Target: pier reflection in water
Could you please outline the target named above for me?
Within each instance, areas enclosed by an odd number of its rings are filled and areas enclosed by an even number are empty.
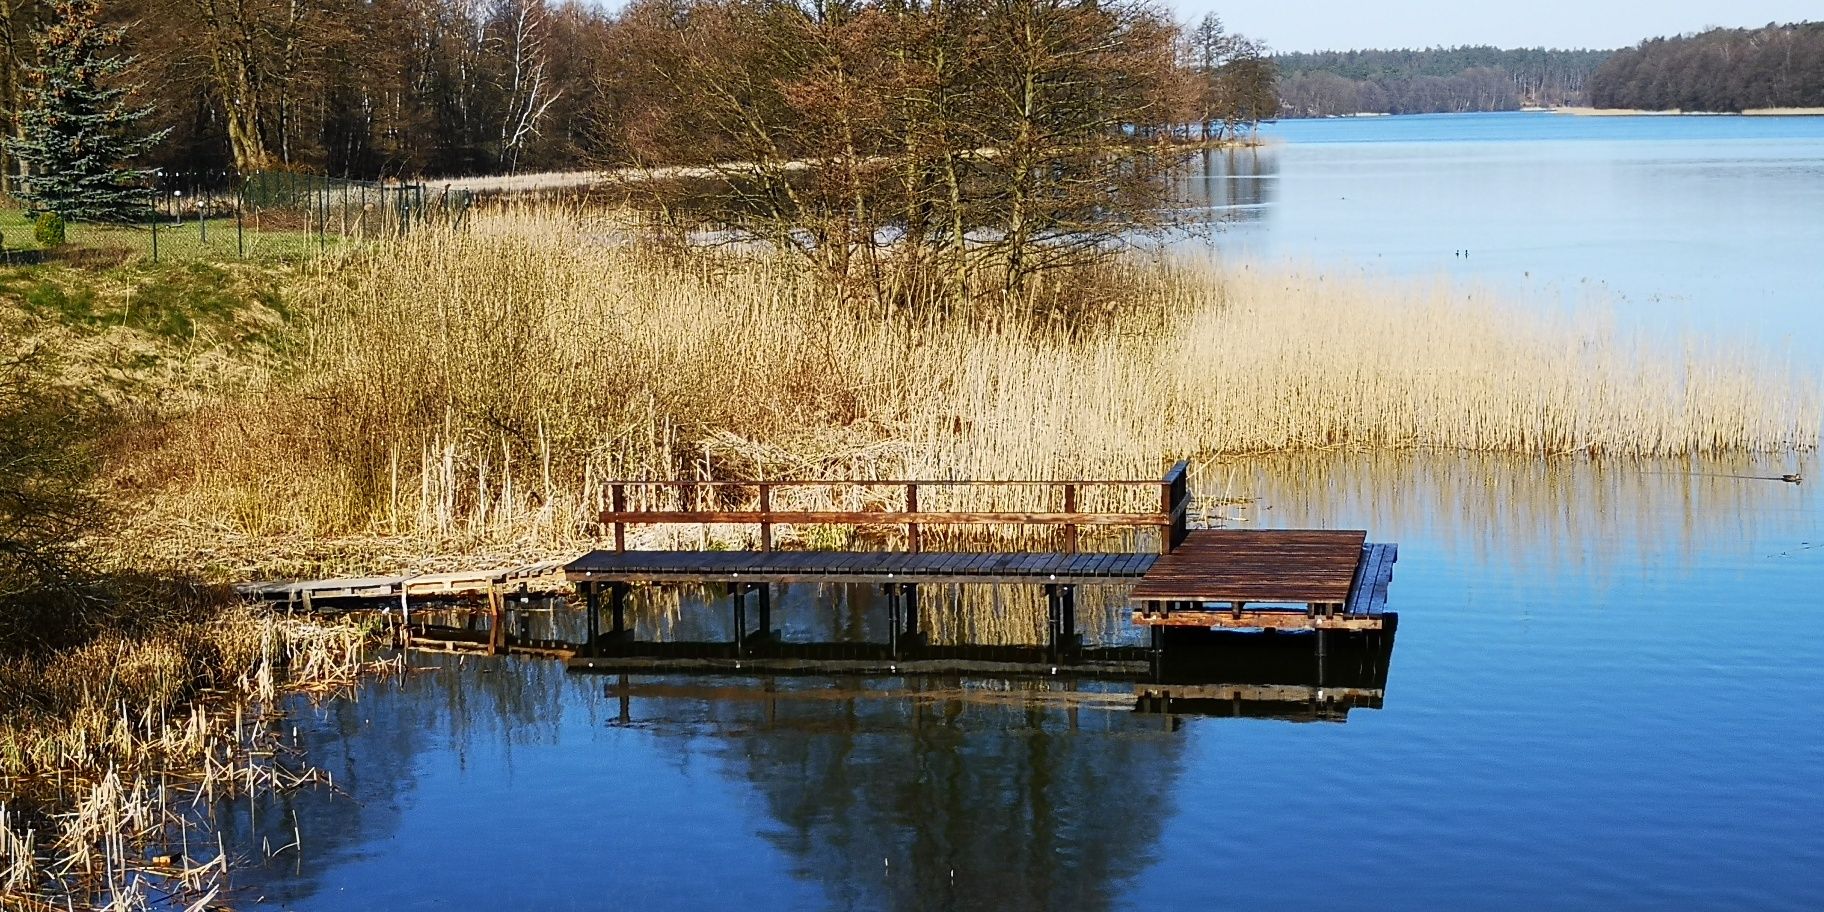
[[[803,677],[575,676],[540,658],[414,655],[415,671],[401,680],[366,682],[355,694],[316,706],[294,699],[296,742],[348,795],[317,791],[221,805],[216,816],[236,853],[251,857],[298,840],[304,852],[285,851],[239,877],[270,904],[312,906],[325,890],[360,890],[378,906],[407,905],[425,880],[497,870],[501,884],[480,877],[462,893],[498,907],[550,908],[556,887],[614,892],[608,907],[681,908],[750,890],[775,908],[809,884],[823,903],[846,908],[937,909],[1105,908],[1113,904],[1127,878],[1147,864],[1182,767],[1184,719],[1208,714],[1340,722],[1352,708],[1381,705],[1387,655],[1340,645],[1318,666],[1307,637],[1286,635],[1260,650],[1235,637],[1211,646],[1232,661],[1233,682],[1193,687],[1109,682],[948,678],[882,679]],[[676,877],[705,863],[744,882],[706,891],[676,889]],[[404,877],[380,860],[402,852],[423,866]],[[438,830],[486,825],[471,847]],[[700,843],[688,859],[662,857],[677,840]]]

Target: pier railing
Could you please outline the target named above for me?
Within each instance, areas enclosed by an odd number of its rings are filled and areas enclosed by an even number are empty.
[[[1184,540],[1190,499],[1186,463],[1180,461],[1159,480],[947,480],[608,481],[610,505],[598,518],[612,533],[614,551],[625,551],[627,526],[665,524],[737,524],[757,526],[760,550],[772,550],[774,525],[902,526],[906,530],[908,551],[922,550],[921,529],[933,526],[982,525],[1045,526],[1062,528],[1064,551],[1077,552],[1080,528],[1154,528],[1159,531],[1161,552],[1168,552]],[[1017,491],[1024,500],[1056,504],[1055,508],[1036,510],[969,510],[921,508],[921,495],[966,491]],[[776,509],[774,495],[797,489],[820,488],[894,501],[876,510]],[[1078,507],[1093,492],[1115,492],[1114,500],[1158,505],[1156,509],[1090,511]],[[671,509],[629,508],[630,493],[646,504],[670,501],[678,506]],[[752,507],[725,506],[736,499],[751,503]]]

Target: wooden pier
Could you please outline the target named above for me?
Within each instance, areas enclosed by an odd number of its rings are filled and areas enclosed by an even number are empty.
[[[589,649],[570,661],[572,669],[595,671],[649,671],[689,660],[694,670],[792,670],[819,663],[856,672],[900,673],[929,664],[993,661],[1024,668],[1083,670],[1104,677],[1160,675],[1170,628],[1303,630],[1324,631],[1381,632],[1398,620],[1385,607],[1396,547],[1367,543],[1364,531],[1194,531],[1187,526],[1190,499],[1184,462],[1158,480],[1034,481],[868,481],[671,483],[611,482],[611,506],[600,519],[615,547],[590,552],[567,565],[565,575],[586,596],[592,625],[606,606],[610,625],[588,629]],[[960,584],[1032,585],[1044,588],[1048,609],[1047,642],[1027,649],[931,645],[921,633],[920,587]],[[863,584],[880,586],[888,598],[888,642],[869,645],[785,643],[771,624],[771,588],[784,583]],[[636,642],[626,626],[624,602],[632,585],[721,584],[730,592],[733,637],[726,645]],[[1134,624],[1151,629],[1146,647],[1085,647],[1074,626],[1076,589],[1085,585],[1128,585]],[[625,546],[629,526],[698,523],[751,528],[755,548],[741,551],[633,550]],[[1035,526],[1049,531],[1057,549],[1042,552],[930,550],[931,532],[960,526],[1012,529],[1031,540]],[[775,528],[833,525],[902,544],[898,549],[776,551]],[[780,507],[777,498],[809,488],[870,502],[860,508]],[[1150,534],[1151,550],[1089,551],[1079,547],[1089,532],[1128,531],[1127,541]],[[984,501],[1019,501],[1020,508],[980,505]],[[934,506],[932,493],[944,494],[944,506]]]
[[[963,669],[1144,679],[1164,676],[1172,644],[1220,629],[1315,632],[1320,663],[1331,631],[1356,636],[1392,633],[1398,615],[1385,609],[1397,548],[1369,542],[1360,530],[1198,530],[1189,528],[1190,496],[1184,462],[1159,479],[1056,481],[841,480],[741,482],[610,482],[600,530],[608,546],[565,562],[477,572],[268,584],[244,588],[248,595],[307,608],[340,601],[394,602],[408,622],[413,600],[485,596],[493,619],[484,644],[470,634],[450,638],[452,648],[512,649],[512,639],[497,631],[507,595],[564,589],[583,596],[586,628],[568,663],[575,670],[632,673],[667,671],[890,674]],[[1048,608],[1046,641],[1030,647],[930,643],[920,603],[921,590],[940,585],[1028,585],[1042,588]],[[869,585],[885,595],[888,635],[880,643],[789,643],[772,624],[774,587],[797,583]],[[728,593],[731,637],[722,643],[636,640],[626,606],[633,586],[713,586]],[[1125,586],[1133,624],[1149,631],[1146,645],[1085,645],[1075,626],[1077,589],[1084,586]],[[627,546],[631,528],[682,524],[711,526],[751,544],[744,550],[643,550]],[[867,549],[782,550],[781,529],[797,532],[783,543],[829,537],[828,530]],[[539,642],[528,645],[543,654],[562,653],[563,643]],[[999,543],[996,550],[961,550],[986,543]]]

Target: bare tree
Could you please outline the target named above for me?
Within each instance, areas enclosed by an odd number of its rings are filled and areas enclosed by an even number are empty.
[[[493,13],[495,33],[490,43],[504,64],[500,84],[503,100],[500,128],[499,157],[502,167],[509,173],[517,172],[519,158],[529,140],[538,135],[539,125],[547,111],[562,96],[562,90],[553,88],[547,78],[546,38],[548,10],[543,0],[500,0]]]
[[[1144,2],[1081,3],[1070,0],[909,0],[795,3],[696,0],[638,4],[624,22],[639,35],[627,48],[649,68],[638,81],[660,88],[627,120],[626,143],[640,162],[693,167],[641,175],[634,198],[730,238],[758,239],[802,254],[833,282],[887,302],[915,289],[981,287],[1018,297],[1041,272],[1091,261],[1125,238],[1158,226],[1167,169],[1179,158],[1165,130],[1177,115],[1176,27],[1160,10]]]

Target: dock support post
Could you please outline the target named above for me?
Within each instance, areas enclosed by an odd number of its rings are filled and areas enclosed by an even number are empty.
[[[740,657],[746,655],[746,584],[734,583],[730,587],[733,615],[734,643],[736,655]]]
[[[772,634],[771,599],[771,583],[764,582],[757,585],[758,595],[758,634],[763,638],[770,638]]]
[[[1061,638],[1064,650],[1069,653],[1074,653],[1080,646],[1075,626],[1075,586],[1063,584],[1060,588],[1060,601],[1059,614]]]
[[[914,584],[905,584],[903,588],[904,598],[904,632],[907,639],[916,643],[920,634],[920,621],[918,595],[918,586]]]
[[[1044,589],[1046,597],[1048,613],[1047,635],[1049,656],[1054,662],[1059,658],[1062,642],[1061,596],[1058,584],[1045,584]]]
[[[1163,630],[1160,624],[1149,625],[1150,637],[1150,648],[1152,668],[1152,676],[1155,681],[1162,679],[1163,661]]]
[[[1323,687],[1325,683],[1325,671],[1327,652],[1327,644],[1328,630],[1321,626],[1316,629],[1316,637],[1317,675],[1316,682],[1319,687]]]
[[[611,584],[610,591],[610,599],[612,618],[612,631],[618,639],[626,633],[625,608],[629,586],[624,583]]]
[[[487,594],[489,610],[490,626],[488,636],[488,655],[498,655],[504,651],[506,643],[504,597],[498,586],[490,582]]]
[[[590,656],[597,655],[597,642],[599,634],[599,585],[592,582],[584,582],[582,586],[585,599],[585,612],[586,616],[584,654]]]
[[[887,600],[889,616],[888,622],[890,655],[895,659],[899,659],[900,649],[901,621],[900,616],[901,609],[900,602],[899,585],[889,583],[884,587]]]

